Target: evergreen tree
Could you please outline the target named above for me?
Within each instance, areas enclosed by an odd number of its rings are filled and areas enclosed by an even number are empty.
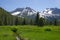
[[[52,25],[52,21],[50,21],[49,24]]]
[[[1,19],[2,15],[0,15],[0,25],[2,25],[2,17]]]
[[[39,12],[37,12],[36,19],[35,20],[35,24],[38,24],[39,18]]]
[[[54,24],[56,27],[57,25],[57,19],[55,17]]]
[[[15,21],[15,25],[18,25],[18,18],[16,17]]]
[[[44,18],[41,17],[38,22],[38,26],[44,26],[44,25],[45,21],[44,23]]]
[[[0,18],[0,25],[2,25],[2,20]]]
[[[26,25],[26,24],[25,17],[22,23],[22,25]]]
[[[5,15],[4,20],[4,25],[7,25],[7,17]]]
[[[33,24],[33,20],[31,19],[30,21],[30,25],[32,25]]]

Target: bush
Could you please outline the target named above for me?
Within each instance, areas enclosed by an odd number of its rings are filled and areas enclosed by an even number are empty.
[[[51,31],[51,29],[50,28],[46,28],[45,31]]]
[[[17,32],[17,28],[13,28],[11,29],[13,32]]]

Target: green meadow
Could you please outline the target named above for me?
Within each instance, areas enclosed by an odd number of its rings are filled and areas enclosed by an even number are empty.
[[[60,40],[60,26],[48,26],[40,27],[32,25],[21,25],[19,26],[0,26],[0,40],[16,40],[16,39],[13,32],[10,30],[13,28],[17,28],[17,32],[19,35],[20,36],[25,39],[32,40]],[[50,31],[49,31],[45,29],[50,29]]]

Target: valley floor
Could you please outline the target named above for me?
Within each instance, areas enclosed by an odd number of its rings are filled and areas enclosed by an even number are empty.
[[[16,40],[16,39],[13,32],[12,33],[11,28],[17,28],[17,32],[19,35],[20,36],[24,39],[33,40],[60,40],[60,26],[47,26],[41,27],[28,25],[22,25],[20,26],[0,26],[0,40]],[[50,29],[51,30],[46,30],[46,29]]]

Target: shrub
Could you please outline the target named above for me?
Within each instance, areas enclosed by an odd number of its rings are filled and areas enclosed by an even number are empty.
[[[17,32],[17,28],[13,28],[11,29],[13,32]]]
[[[51,29],[50,28],[46,28],[45,31],[51,31]]]

